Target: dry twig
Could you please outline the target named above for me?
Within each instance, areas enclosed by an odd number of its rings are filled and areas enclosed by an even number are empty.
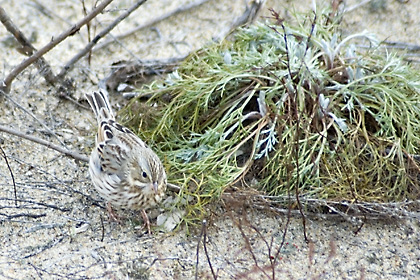
[[[147,1],[145,0],[139,0],[116,19],[108,26],[95,36],[92,41],[87,44],[84,49],[77,54],[69,61],[68,61],[57,76],[58,79],[63,79],[67,72],[72,69],[72,68],[77,61],[84,56],[96,45],[98,41],[111,31],[112,29],[144,3]]]
[[[68,37],[73,35],[80,30],[82,26],[89,22],[99,14],[104,8],[110,4],[114,0],[104,0],[89,14],[84,18],[67,30],[58,35],[56,38],[52,38],[52,40],[47,44],[39,50],[33,53],[30,57],[25,60],[20,64],[13,69],[4,80],[0,82],[0,90],[6,94],[10,92],[11,85],[14,79],[25,69],[33,63],[41,58],[42,56]],[[55,81],[57,81],[57,77],[55,77]],[[58,77],[63,77],[63,75]]]
[[[246,8],[245,12],[240,16],[234,20],[234,21],[230,26],[226,28],[216,36],[212,39],[215,41],[219,41],[226,37],[228,35],[237,28],[251,23],[257,18],[264,5],[266,0],[251,0],[249,4]]]
[[[17,50],[23,54],[29,56],[33,55],[36,50],[31,43],[12,21],[10,17],[9,17],[4,9],[0,6],[0,20],[6,28],[16,39],[22,46]],[[41,57],[41,58],[35,61],[35,65],[40,71],[40,72],[44,77],[47,82],[53,85],[55,80],[51,67],[45,59]]]
[[[6,154],[1,146],[0,145],[0,150],[8,168],[11,176],[14,189],[15,203],[16,207],[17,205],[17,192],[15,180],[14,175],[9,164]]]
[[[207,260],[214,280],[218,279],[217,278],[217,276],[215,272],[211,263],[210,257],[208,253],[206,242],[207,236],[207,220],[204,219],[202,222],[202,226],[201,233],[200,233],[197,245],[196,254],[196,265],[195,269],[196,269],[195,275],[195,279],[198,279],[198,274],[199,254],[199,249],[201,241],[202,241]]]
[[[144,24],[140,25],[132,30],[117,36],[112,36],[113,39],[106,41],[101,44],[99,44],[92,50],[96,51],[106,47],[114,42],[125,38],[130,36],[143,29],[147,28],[156,24],[166,19],[179,13],[181,13],[190,10],[203,4],[209,1],[210,0],[198,0],[198,1],[190,3],[191,4],[182,5],[171,11],[165,14],[155,18],[152,20]]]
[[[63,146],[65,146],[65,143],[59,138],[57,134],[48,127],[45,123],[35,116],[32,112],[28,110],[8,95],[3,95],[17,107],[30,116],[40,124],[48,133],[56,138],[59,143]]]
[[[38,201],[31,200],[25,199],[18,199],[17,201],[23,204],[25,203],[33,204],[39,206],[43,206],[43,207],[52,209],[57,210],[63,212],[68,212],[72,210],[70,208],[66,208],[60,207],[56,205],[42,202]],[[0,198],[0,201],[8,201],[12,199],[6,198]]]
[[[105,78],[105,82],[108,89],[114,90],[117,89],[120,84],[123,83],[131,84],[138,87],[139,84],[148,83],[153,76],[160,75],[174,71],[179,65],[181,61],[187,57],[185,56],[177,58],[173,58],[162,60],[133,61],[125,61],[119,62],[113,65],[114,69],[109,76]]]
[[[387,220],[410,219],[419,219],[420,200],[414,201],[385,203],[363,202],[356,203],[349,201],[327,201],[322,199],[299,197],[305,211],[305,215],[309,217],[314,217],[328,220],[337,219],[344,220],[352,224],[358,223],[359,219],[370,220]],[[301,215],[299,210],[290,208],[290,205],[296,205],[296,201],[295,197],[283,196],[268,196],[254,193],[250,194],[249,192],[239,193],[224,192],[221,198],[229,201],[236,200],[240,201],[251,200],[250,203],[254,208],[268,210],[278,213],[284,214],[298,217]]]
[[[52,149],[64,154],[77,160],[83,161],[84,162],[88,162],[89,158],[76,152],[67,149],[59,146],[47,141],[33,136],[27,135],[22,132],[0,125],[0,131],[1,131],[20,137],[31,141],[45,146]]]

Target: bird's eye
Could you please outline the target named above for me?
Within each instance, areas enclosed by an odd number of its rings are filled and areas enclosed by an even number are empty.
[[[147,178],[147,173],[143,171],[142,176],[144,177],[142,178]]]

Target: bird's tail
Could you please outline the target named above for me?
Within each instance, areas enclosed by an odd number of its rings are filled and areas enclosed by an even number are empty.
[[[102,121],[110,120],[110,119],[114,120],[115,118],[112,111],[111,107],[109,103],[107,95],[104,92],[100,91],[98,92],[88,93],[84,93],[91,107],[94,112],[97,119],[99,125]]]

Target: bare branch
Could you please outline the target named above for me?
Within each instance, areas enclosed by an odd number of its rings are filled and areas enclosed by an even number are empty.
[[[47,216],[46,215],[45,213],[41,214],[22,213],[12,215],[8,215],[3,213],[0,213],[0,216],[4,216],[6,218],[4,219],[10,220],[22,217],[32,218],[37,219],[43,217]]]
[[[250,1],[250,6],[247,5],[246,9],[242,15],[235,19],[233,23],[229,26],[223,30],[216,36],[212,39],[215,41],[220,41],[228,35],[237,28],[244,25],[247,25],[255,21],[255,20],[258,16],[264,5],[266,0],[252,0],[254,1]]]
[[[13,172],[12,171],[7,158],[6,154],[1,146],[0,145],[0,150],[8,168],[12,179],[12,181],[14,188],[15,204],[17,207],[17,192],[16,185]]]
[[[31,56],[36,50],[31,43],[12,21],[10,17],[9,17],[4,9],[0,6],[0,20],[6,28],[16,39],[20,43],[22,47],[17,50],[24,55]],[[41,75],[43,75],[45,79],[48,83],[53,84],[55,78],[53,73],[51,67],[45,59],[41,57],[41,58],[35,61],[35,65],[40,71]]]
[[[52,149],[64,154],[77,160],[79,160],[85,162],[89,162],[89,158],[83,155],[76,152],[71,151],[67,149],[47,141],[33,136],[27,135],[19,131],[0,125],[0,131],[1,131],[20,137],[31,141],[45,146]]]
[[[86,45],[84,49],[77,54],[69,61],[66,64],[62,69],[60,73],[56,76],[59,80],[63,78],[69,70],[71,70],[76,62],[90,51],[97,42],[107,34],[117,25],[124,19],[127,17],[139,7],[144,3],[147,1],[145,0],[140,0],[135,3],[135,4],[122,14],[116,19],[108,26],[97,35],[93,39],[91,42]]]
[[[217,276],[215,273],[208,253],[206,244],[207,234],[207,220],[204,219],[202,222],[202,227],[201,232],[198,239],[196,251],[196,259],[195,270],[196,268],[195,275],[195,279],[198,279],[198,274],[199,254],[199,249],[201,241],[203,242],[203,245],[206,257],[212,274],[214,280],[218,279],[217,278]]]
[[[31,253],[23,257],[23,259],[26,259],[37,255],[47,250],[52,248],[56,245],[63,241],[68,236],[64,236],[58,239],[52,239],[51,241],[44,245],[31,252]]]
[[[415,52],[420,52],[420,45],[416,44],[408,43],[405,42],[391,41],[386,40],[382,42],[388,47],[386,48],[392,48],[405,50]]]
[[[198,238],[198,240],[196,250],[196,255],[195,272],[195,280],[199,279],[198,278],[198,273],[199,257],[199,252],[200,244],[203,232],[203,230],[202,230]]]
[[[207,248],[206,242],[207,236],[207,221],[204,219],[202,223],[202,227],[203,241],[203,245],[207,260],[212,274],[214,280],[218,279],[217,278],[217,276],[214,271]]]
[[[40,124],[41,124],[41,126],[45,128],[45,129],[48,133],[56,138],[61,145],[66,146],[64,142],[60,139],[56,133],[49,128],[46,124],[39,119],[31,112],[21,105],[16,101],[9,96],[7,95],[3,95],[16,106],[24,112],[30,116]]]
[[[37,0],[32,0],[31,2],[27,3],[28,5],[32,6],[41,13],[47,17],[51,19],[56,18],[63,22],[64,22],[69,25],[72,25],[72,23],[66,19],[62,17],[52,10],[41,3]]]
[[[52,40],[42,48],[33,54],[12,70],[6,78],[5,80],[0,83],[0,90],[7,94],[10,90],[11,84],[15,77],[30,65],[40,58],[46,53],[68,37],[73,35],[80,30],[81,27],[90,21],[98,15],[104,8],[110,4],[114,0],[104,0],[88,15],[73,26],[59,35],[55,38],[52,38]]]
[[[155,18],[150,21],[135,28],[125,33],[121,34],[117,36],[113,36],[113,39],[106,41],[101,44],[99,44],[92,50],[95,51],[104,48],[118,40],[120,40],[130,36],[141,30],[154,25],[166,19],[179,13],[181,13],[189,10],[199,6],[209,1],[210,0],[199,0],[188,4],[182,5],[171,11],[165,14]]]
[[[162,74],[169,73],[173,71],[177,68],[182,61],[187,57],[185,56],[181,57],[177,57],[168,59],[160,60],[126,61],[118,62],[111,67],[114,69],[109,76],[105,78],[105,82],[108,89],[116,90],[121,83],[131,84],[137,87],[141,84],[147,83],[151,81],[155,75],[161,76]]]
[[[28,203],[45,207],[45,208],[49,208],[57,210],[64,212],[68,212],[71,211],[71,208],[63,208],[55,205],[42,202],[35,201],[26,199],[18,199],[18,202],[23,203]],[[7,201],[12,199],[4,198],[0,198],[0,201]],[[20,206],[19,208],[21,208]]]

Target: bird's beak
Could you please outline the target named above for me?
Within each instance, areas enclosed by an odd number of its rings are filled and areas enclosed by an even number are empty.
[[[153,182],[153,189],[156,195],[158,192],[158,183],[157,182]]]

